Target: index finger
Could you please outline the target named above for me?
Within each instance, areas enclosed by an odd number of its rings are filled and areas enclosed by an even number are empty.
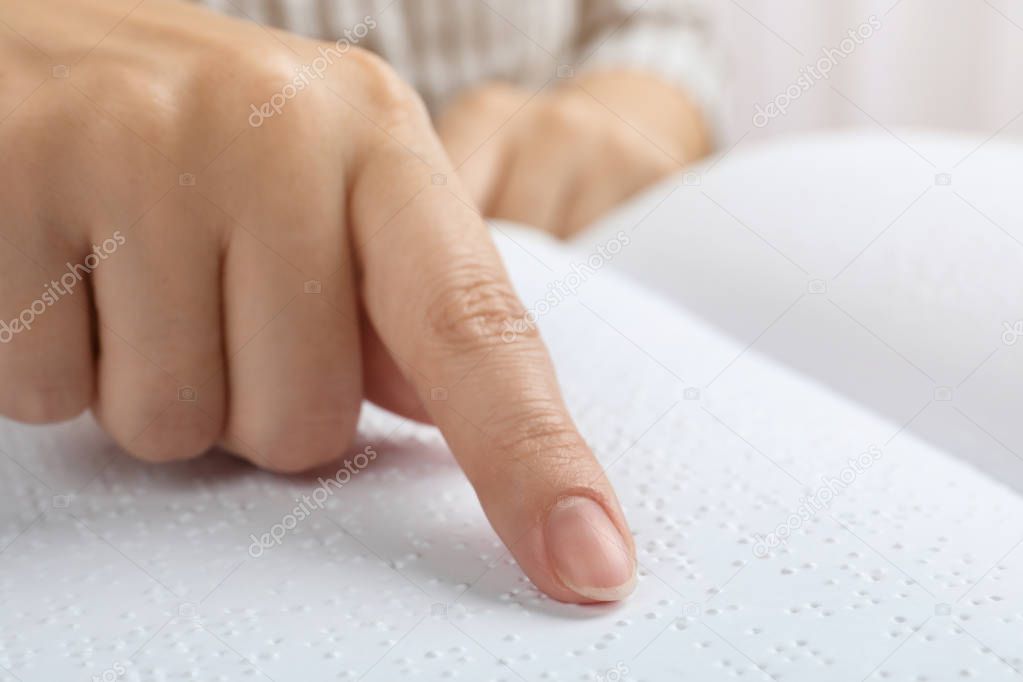
[[[603,471],[574,424],[563,401],[546,348],[532,325],[523,325],[525,310],[514,292],[491,238],[428,124],[417,121],[397,132],[408,144],[391,139],[376,147],[359,165],[351,194],[352,234],[361,271],[361,293],[369,320],[407,377],[475,489],[490,523],[528,576],[545,594],[569,602],[614,601],[631,593],[635,583],[635,548],[618,501]]]

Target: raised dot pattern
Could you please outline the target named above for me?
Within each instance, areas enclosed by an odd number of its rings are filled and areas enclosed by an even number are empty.
[[[743,346],[603,272],[579,296],[553,309],[541,322],[578,424],[617,487],[636,537],[640,578],[636,593],[623,604],[583,607],[553,603],[528,582],[487,524],[472,491],[436,433],[367,407],[356,448],[373,445],[379,456],[279,539],[253,551],[253,539],[281,523],[332,468],[307,476],[280,477],[257,471],[222,453],[179,465],[149,466],[118,454],[88,419],[46,430],[3,423],[0,450],[0,682],[77,679],[128,680],[698,680],[737,679],[1009,680],[1023,669],[1023,552],[1012,551],[1023,535],[1023,502],[1007,489],[908,434],[899,435],[825,507],[803,518],[798,512],[848,461],[889,438],[898,428],[751,351],[694,400],[684,389],[707,383],[719,368],[703,367],[696,349],[729,356]],[[545,280],[569,268],[565,255],[538,241],[529,245],[551,272],[513,248],[503,250],[526,301],[543,296]],[[764,539],[784,528],[784,541],[770,547]]]

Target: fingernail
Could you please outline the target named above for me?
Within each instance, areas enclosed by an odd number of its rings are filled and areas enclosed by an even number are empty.
[[[560,500],[549,513],[545,530],[545,539],[548,555],[558,576],[567,587],[581,596],[597,601],[618,601],[632,592],[635,586],[635,565],[625,541],[601,505],[589,497],[575,496]]]

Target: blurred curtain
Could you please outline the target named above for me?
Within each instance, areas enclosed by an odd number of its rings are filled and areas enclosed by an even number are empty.
[[[731,81],[725,124],[725,145],[745,134],[748,139],[809,128],[881,124],[888,127],[950,128],[1003,136],[1023,137],[1023,3],[1015,0],[845,0],[836,3],[813,0],[711,0],[729,56]],[[828,48],[838,48],[849,31],[869,21],[873,15],[880,27],[837,64],[828,78],[815,81],[786,110],[761,128],[751,123],[757,105],[766,105],[795,82],[804,68],[817,62]]]

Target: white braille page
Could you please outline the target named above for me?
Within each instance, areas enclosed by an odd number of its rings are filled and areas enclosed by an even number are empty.
[[[153,467],[119,454],[88,419],[48,429],[3,423],[0,439],[0,681],[137,680],[537,680],[1010,680],[1023,668],[1023,550],[1023,502],[1008,488],[887,420],[616,275],[589,252],[571,253],[523,231],[498,226],[497,239],[528,308],[536,312],[577,423],[615,483],[638,543],[639,579],[636,592],[626,603],[585,607],[555,603],[534,590],[490,530],[470,488],[434,431],[367,409],[353,454],[370,447],[377,456],[319,493],[316,476],[274,477],[219,453],[188,463]],[[306,514],[295,512],[304,495],[323,504]],[[280,539],[253,545],[266,532]]]
[[[632,243],[610,262],[610,267],[654,289],[742,342],[821,382],[1023,492],[1023,240],[1023,209],[1018,180],[1023,174],[1023,143],[1011,137],[855,130],[777,138],[768,143],[743,142],[649,190],[576,238],[578,248],[593,249],[624,228]],[[724,363],[716,369],[723,375],[732,370]]]

